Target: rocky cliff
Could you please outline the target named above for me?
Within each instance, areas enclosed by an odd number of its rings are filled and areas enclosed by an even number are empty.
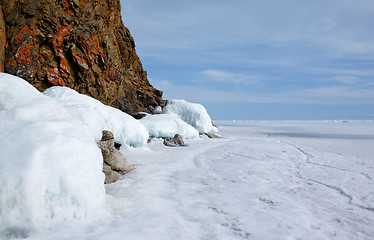
[[[24,78],[41,91],[51,86],[57,85],[70,87],[81,93],[89,95],[104,103],[118,108],[130,114],[142,111],[148,112],[158,105],[163,105],[162,92],[154,88],[147,79],[147,72],[143,70],[141,62],[136,54],[134,41],[129,31],[123,24],[121,17],[119,0],[0,0],[0,70]]]
[[[5,29],[5,25],[2,8],[1,0],[0,1],[0,72],[4,72],[4,66],[5,48],[6,40]]]

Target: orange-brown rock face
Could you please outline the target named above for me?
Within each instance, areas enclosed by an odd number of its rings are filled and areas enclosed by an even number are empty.
[[[97,99],[104,103],[118,108],[130,114],[141,111],[148,112],[158,105],[163,105],[162,92],[154,88],[150,83],[135,50],[135,44],[128,29],[123,25],[120,12],[120,0],[0,0],[0,10],[2,6],[2,17],[0,12],[0,27],[5,26],[5,32],[0,28],[0,70],[16,75],[25,79],[41,91],[51,86],[67,86]]]
[[[4,67],[5,47],[6,41],[5,28],[5,24],[2,11],[2,6],[0,1],[0,72],[4,72]]]

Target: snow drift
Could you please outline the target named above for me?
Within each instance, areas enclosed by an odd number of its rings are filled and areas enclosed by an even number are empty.
[[[44,228],[64,221],[76,219],[94,219],[104,213],[105,203],[104,175],[102,171],[103,162],[101,153],[92,135],[91,129],[75,118],[57,102],[39,92],[25,81],[17,77],[0,72],[0,135],[0,235],[24,237],[28,231],[34,228]]]
[[[217,133],[218,131],[216,127],[212,125],[212,121],[205,108],[201,104],[193,103],[188,102],[184,100],[168,100],[167,105],[163,108],[163,113],[169,114],[173,114],[177,115],[184,121],[196,128],[197,131],[201,133]]]
[[[148,130],[150,136],[158,138],[173,138],[177,134],[181,135],[185,139],[194,138],[199,136],[199,132],[193,127],[187,123],[182,120],[179,116],[168,114],[158,114],[156,115],[148,115],[140,120],[140,121]]]
[[[101,152],[97,145],[97,141],[101,138],[102,130],[106,129],[112,131],[116,140],[126,146],[140,147],[146,145],[149,136],[167,138],[179,133],[184,139],[198,138],[200,132],[217,132],[216,128],[212,125],[211,120],[204,107],[199,104],[189,103],[182,100],[171,100],[164,110],[165,114],[149,115],[139,121],[117,109],[107,106],[92,98],[65,87],[53,87],[46,90],[43,95],[23,79],[4,73],[0,73],[0,134],[0,237],[27,237],[31,231],[38,231],[42,229],[55,228],[63,223],[89,223],[107,214],[106,195],[104,185],[103,160]]]
[[[80,94],[72,89],[65,87],[52,87],[44,91],[44,94],[55,99],[68,109],[76,117],[81,119],[90,126],[93,132],[96,132],[98,123],[96,119],[100,116],[104,122],[104,128],[111,131],[114,135],[116,141],[124,145],[124,144],[135,147],[145,146],[149,137],[147,129],[144,126],[131,116],[115,108],[103,104],[99,101],[93,98],[83,94]],[[101,137],[101,129],[98,137]],[[86,116],[82,116],[83,112]]]

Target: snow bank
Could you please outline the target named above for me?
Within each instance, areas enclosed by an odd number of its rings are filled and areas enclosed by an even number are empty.
[[[200,104],[187,102],[184,100],[168,100],[168,104],[164,107],[163,112],[167,114],[175,114],[181,117],[181,119],[194,127],[201,133],[216,133],[218,132],[217,128],[212,125],[212,121],[205,108]]]
[[[115,108],[103,104],[99,101],[93,98],[83,94],[81,94],[67,87],[52,87],[43,92],[44,94],[57,100],[62,104],[77,117],[83,119],[84,123],[92,122],[88,124],[92,128],[94,133],[98,125],[96,120],[100,115],[104,123],[104,128],[111,131],[114,135],[116,142],[136,147],[145,146],[149,137],[147,129],[138,121],[131,116]],[[82,113],[87,116],[81,116]],[[100,135],[102,129],[100,129]]]
[[[182,120],[179,116],[168,114],[158,114],[156,115],[148,115],[140,120],[140,121],[148,130],[149,135],[152,137],[169,138],[173,138],[177,134],[181,135],[184,139],[194,138],[199,136],[199,132],[193,127]]]
[[[104,213],[105,205],[104,175],[102,171],[102,155],[92,135],[91,129],[87,128],[81,121],[76,119],[57,102],[39,92],[25,81],[19,78],[8,74],[0,73],[0,136],[0,235],[25,237],[28,231],[34,228],[38,229],[75,219],[94,219]]]

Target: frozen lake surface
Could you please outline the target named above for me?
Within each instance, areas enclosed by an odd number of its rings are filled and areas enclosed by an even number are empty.
[[[31,235],[31,239],[150,239],[154,240],[197,239],[208,240],[225,239],[278,239],[374,239],[374,122],[355,121],[349,122],[305,122],[217,122],[222,139],[209,139],[205,138],[186,141],[189,147],[177,148],[163,147],[161,139],[150,142],[149,148],[134,149],[125,152],[129,162],[138,165],[136,169],[119,181],[106,186],[108,207],[110,214],[99,222],[86,226],[61,226]]]

